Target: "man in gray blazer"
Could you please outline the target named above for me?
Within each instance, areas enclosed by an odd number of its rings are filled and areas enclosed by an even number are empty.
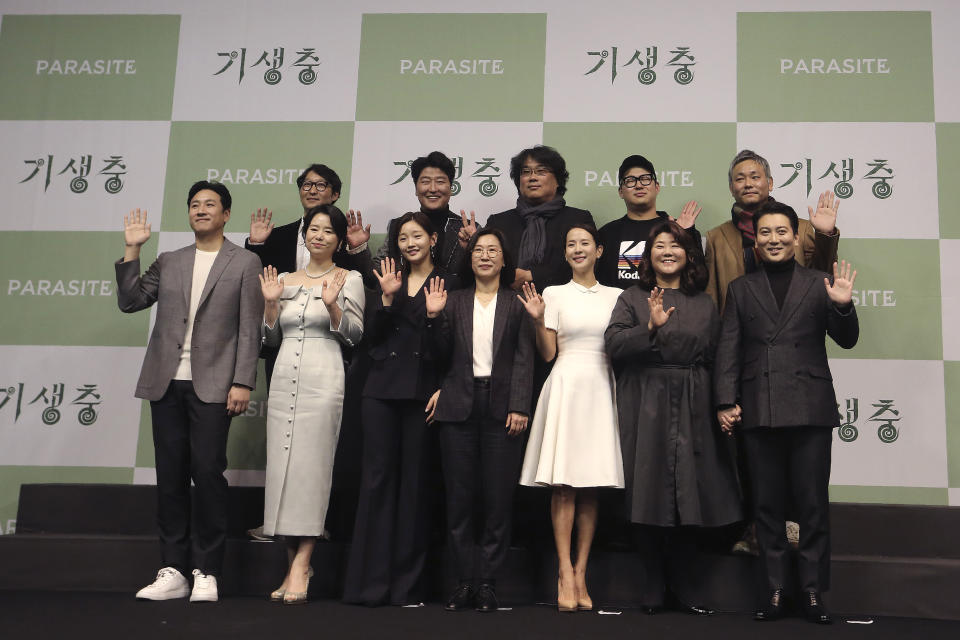
[[[155,450],[159,524],[163,566],[153,583],[137,592],[137,599],[162,600],[190,596],[190,602],[218,600],[216,576],[220,575],[226,538],[227,518],[226,443],[231,417],[245,412],[254,386],[264,305],[258,275],[261,267],[258,257],[225,239],[223,229],[230,216],[231,196],[222,184],[199,181],[190,188],[187,200],[190,225],[195,234],[195,244],[160,255],[144,274],[140,274],[139,250],[152,234],[146,213],[137,209],[125,217],[125,249],[123,259],[115,263],[119,308],[128,314],[157,304],[156,318],[134,395],[150,400]],[[192,566],[194,579],[192,593],[186,575]],[[190,480],[195,484],[195,505],[191,505]]]
[[[825,334],[846,350],[854,347],[860,331],[851,293],[856,273],[844,260],[839,267],[834,263],[832,281],[821,272],[801,267],[794,258],[800,245],[797,213],[787,205],[769,200],[753,218],[760,268],[729,283],[721,338],[716,356],[715,395],[721,427],[727,432],[742,429],[751,476],[761,562],[765,571],[762,590],[765,600],[754,619],[771,620],[781,617],[789,548],[784,531],[785,505],[792,496],[800,527],[798,574],[805,616],[812,622],[830,624],[831,618],[821,601],[821,592],[829,588],[830,553],[828,488],[831,462],[832,430],[840,421],[825,344]]]

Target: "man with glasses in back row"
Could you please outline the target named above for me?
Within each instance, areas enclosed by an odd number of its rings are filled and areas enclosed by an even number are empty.
[[[637,282],[642,254],[651,230],[661,221],[669,218],[668,212],[656,210],[656,200],[661,188],[652,162],[640,155],[631,155],[624,159],[618,170],[619,194],[626,206],[626,213],[623,217],[608,223],[599,230],[600,239],[605,249],[597,264],[597,279],[603,285],[626,289]],[[696,201],[689,201],[684,206],[677,222],[694,236],[697,247],[701,246],[700,234],[695,227],[695,222],[701,210]]]

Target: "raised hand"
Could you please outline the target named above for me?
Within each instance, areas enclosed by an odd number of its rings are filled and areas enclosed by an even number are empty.
[[[834,234],[837,216],[840,203],[840,199],[835,197],[833,192],[828,190],[823,192],[819,197],[816,211],[812,207],[808,205],[808,209],[809,219],[811,223],[818,232],[830,235]]]
[[[427,317],[434,318],[444,309],[447,301],[447,292],[444,287],[444,280],[438,276],[436,276],[430,280],[428,287],[424,287],[425,300]]]
[[[348,224],[346,234],[346,239],[347,243],[350,248],[355,248],[369,241],[371,228],[369,223],[365,228],[363,225],[362,214],[359,210],[355,211],[350,209],[346,216]]]
[[[427,413],[425,420],[427,424],[433,423],[435,411],[441,390],[439,388],[430,398],[425,408],[425,413]]]
[[[693,227],[697,218],[701,214],[702,209],[696,201],[689,201],[684,206],[679,217],[676,220],[681,227],[685,229],[689,229]]]
[[[283,284],[279,281],[276,267],[269,265],[263,269],[263,274],[259,276],[261,284],[262,293],[265,303],[273,303],[279,301],[283,288]]]
[[[396,270],[395,262],[393,258],[387,258],[380,261],[380,272],[374,271],[375,276],[379,282],[382,294],[392,300],[393,295],[400,290],[402,283],[402,277],[400,272]]]
[[[132,210],[128,215],[124,216],[124,224],[125,244],[130,247],[140,247],[151,237],[151,226],[147,221],[147,211],[139,209]]]
[[[823,279],[828,296],[833,303],[838,306],[846,306],[851,302],[853,287],[856,276],[856,270],[852,270],[852,265],[844,260],[842,260],[838,269],[838,263],[834,261],[833,270],[833,281],[832,285],[828,277]]]
[[[468,220],[465,211],[460,210],[462,227],[458,233],[458,241],[461,247],[465,249],[473,235],[477,232],[478,228],[476,222],[474,210],[470,212],[469,222]]]
[[[545,316],[545,303],[541,295],[537,293],[535,284],[531,282],[522,284],[522,290],[523,296],[517,295],[518,298],[532,318],[539,323],[543,321]]]
[[[336,269],[330,278],[324,279],[322,283],[321,294],[321,299],[328,308],[336,304],[340,292],[345,284],[347,273],[346,269]]]
[[[652,290],[648,298],[649,312],[648,330],[652,331],[661,327],[665,324],[670,316],[675,311],[675,307],[671,307],[665,311],[663,307],[663,290],[655,286]]]
[[[258,208],[256,212],[251,214],[251,220],[249,236],[249,242],[259,244],[265,242],[270,235],[274,226],[271,222],[272,216],[272,212],[265,208]]]

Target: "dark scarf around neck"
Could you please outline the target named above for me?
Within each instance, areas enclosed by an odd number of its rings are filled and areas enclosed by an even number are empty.
[[[546,221],[552,218],[565,208],[565,201],[561,196],[550,201],[535,205],[518,197],[516,209],[521,218],[524,228],[520,243],[518,259],[518,267],[524,269],[543,262],[546,246],[546,236],[545,227]]]

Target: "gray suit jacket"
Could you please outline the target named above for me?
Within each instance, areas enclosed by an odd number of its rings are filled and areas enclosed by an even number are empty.
[[[859,332],[858,321],[854,305],[843,314],[830,300],[823,284],[824,273],[797,265],[782,307],[779,311],[765,272],[759,270],[736,279],[729,285],[714,373],[715,401],[717,406],[740,404],[743,410],[741,428],[807,426],[838,426],[840,418],[825,346],[826,333],[841,347],[849,349],[857,343]]]
[[[504,421],[510,412],[530,415],[533,384],[533,370],[535,337],[534,328],[529,316],[513,291],[501,288],[497,294],[493,334],[493,359],[489,405],[491,417]],[[462,422],[469,419],[473,405],[473,327],[474,291],[473,287],[450,292],[445,310],[435,319],[427,323],[438,360],[448,363],[435,413],[437,422]]]
[[[225,239],[206,281],[193,326],[191,357],[193,385],[199,399],[209,403],[224,403],[233,384],[254,388],[264,305],[258,275],[262,266],[257,256]],[[177,370],[186,333],[196,247],[191,245],[175,251],[162,253],[141,277],[139,260],[115,263],[119,308],[126,313],[138,311],[157,303],[156,319],[147,349],[135,395],[153,402],[162,398]]]

